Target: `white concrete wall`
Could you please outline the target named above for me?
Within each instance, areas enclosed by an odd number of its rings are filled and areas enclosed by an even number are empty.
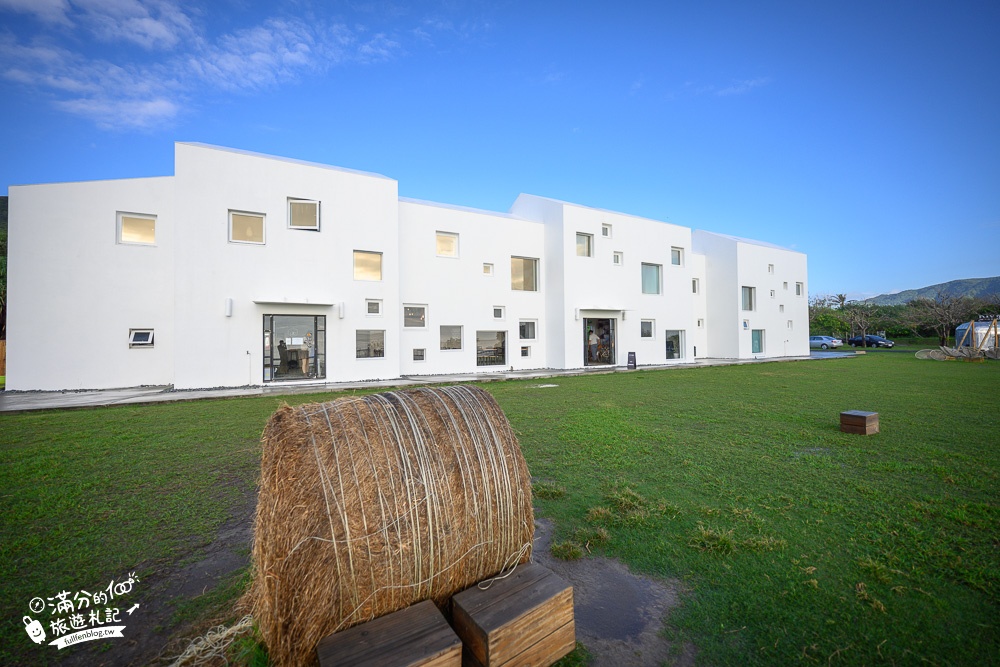
[[[111,388],[144,385],[166,385],[172,382],[174,341],[173,312],[173,260],[175,244],[174,181],[172,177],[10,187],[9,203],[7,385],[8,390],[45,390]],[[118,211],[156,215],[154,246],[129,245],[117,243]],[[129,328],[154,328],[154,347],[129,349]]]
[[[738,281],[736,243],[727,237],[697,230],[692,235],[695,251],[705,258],[705,279],[702,288],[706,305],[705,325],[708,354],[711,358],[730,359],[739,358],[741,328],[740,305],[740,293]]]
[[[346,381],[397,377],[399,373],[399,297],[400,267],[397,218],[398,195],[396,182],[385,177],[195,144],[177,144],[175,160],[178,195],[177,263],[175,273],[177,301],[177,358],[175,380],[177,388],[254,385],[263,383],[263,315],[269,314],[325,315],[327,328],[327,381]],[[265,245],[229,243],[228,213],[231,209],[265,214]],[[319,232],[288,228],[287,203],[288,197],[320,200],[321,220]],[[379,282],[353,280],[353,250],[382,252],[383,276]],[[356,359],[355,334],[358,329],[385,330],[385,358]],[[373,318],[366,316],[365,299],[382,299],[383,315]],[[232,317],[223,314],[227,298],[234,302]],[[345,303],[345,318],[339,318],[338,303]]]
[[[425,329],[401,327],[401,372],[405,375],[488,372],[516,369],[544,368],[548,365],[544,335],[546,326],[545,305],[546,292],[544,230],[541,224],[508,215],[403,199],[399,204],[402,281],[398,308],[401,322],[403,304],[427,305],[427,325]],[[503,366],[476,366],[476,331],[506,331],[507,360]],[[539,263],[539,290],[533,293],[511,289],[511,256],[537,258]],[[439,257],[436,252],[436,234],[440,231],[459,235],[459,257]],[[440,329],[441,325],[462,326],[462,350],[440,350]],[[536,339],[519,341],[519,324],[522,319],[536,322]],[[414,361],[412,351],[417,348],[425,350],[425,361]],[[483,266],[486,262],[493,265],[493,275],[484,275]],[[503,319],[494,319],[494,307],[503,308]],[[521,346],[529,347],[529,357],[521,357]]]

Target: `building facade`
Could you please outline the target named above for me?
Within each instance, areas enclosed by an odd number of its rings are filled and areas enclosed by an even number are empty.
[[[9,220],[7,389],[14,390],[63,390],[168,385],[183,389],[299,382],[346,382],[429,374],[624,366],[633,352],[639,365],[687,364],[698,358],[743,359],[809,355],[806,257],[777,246],[530,195],[520,195],[506,214],[399,198],[396,181],[379,175],[200,144],[177,143],[174,176],[10,187]]]

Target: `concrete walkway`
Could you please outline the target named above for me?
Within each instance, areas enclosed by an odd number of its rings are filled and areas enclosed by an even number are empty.
[[[237,397],[349,391],[359,389],[404,387],[442,384],[552,378],[578,375],[629,372],[625,367],[591,367],[586,369],[511,371],[465,374],[410,376],[387,380],[360,382],[302,382],[274,383],[263,386],[186,390],[176,390],[170,386],[149,386],[115,389],[68,391],[0,391],[0,412],[14,412],[52,409],[77,408]],[[854,352],[827,352],[813,351],[809,357],[792,357],[752,360],[700,359],[688,364],[656,366],[640,366],[638,370],[661,370],[728,365],[781,362],[854,357]]]

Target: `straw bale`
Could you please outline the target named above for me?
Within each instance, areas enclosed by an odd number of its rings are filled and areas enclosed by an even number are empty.
[[[490,394],[473,386],[405,390],[278,409],[264,430],[260,494],[254,530],[254,580],[249,594],[254,616],[275,665],[298,665],[313,662],[318,641],[329,634],[431,598],[441,607],[455,593],[529,559],[534,528],[529,475],[516,438],[504,414]]]

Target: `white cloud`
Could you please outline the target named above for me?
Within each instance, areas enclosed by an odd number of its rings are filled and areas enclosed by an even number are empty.
[[[754,79],[735,81],[728,86],[719,90],[715,91],[714,95],[721,96],[741,95],[749,92],[754,89],[768,84],[772,80],[768,77],[764,77]]]
[[[57,107],[70,113],[90,119],[100,127],[107,129],[115,129],[124,127],[138,129],[148,129],[173,120],[178,115],[180,108],[176,102],[163,98],[122,100],[99,97],[95,98],[81,98],[56,102]]]
[[[66,26],[71,25],[68,15],[71,9],[68,0],[0,0],[0,10],[6,10],[15,12],[32,14],[41,21],[52,24],[58,24]]]
[[[191,19],[176,2],[165,0],[74,0],[74,5],[80,10],[79,19],[98,39],[107,42],[127,41],[148,49],[172,49],[184,39],[193,36],[194,31]]]

